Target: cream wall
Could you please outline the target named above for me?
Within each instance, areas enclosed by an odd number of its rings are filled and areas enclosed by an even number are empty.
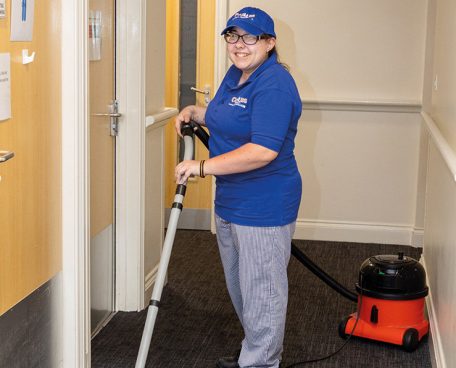
[[[253,0],[255,1],[233,0],[228,2],[228,13],[232,14],[244,6],[250,5],[262,8],[274,17],[277,30],[279,51],[283,60],[290,65],[303,99],[311,99],[400,100],[421,101],[423,72],[426,4],[426,0],[403,0],[399,2],[392,0],[373,1],[357,0],[340,1],[336,0],[322,0],[317,2],[310,0],[288,0],[285,7],[282,1]]]
[[[421,119],[420,115],[424,76],[427,0],[381,1],[350,0],[342,2],[335,0],[312,1],[308,0],[289,0],[284,7],[283,2],[260,0],[249,1],[231,0],[220,3],[221,14],[226,7],[225,17],[248,5],[260,7],[270,13],[275,19],[279,53],[283,61],[289,65],[299,88],[304,108],[296,141],[296,154],[303,181],[303,195],[295,237],[310,239],[422,245],[423,232],[424,175],[425,167],[420,160],[421,132]],[[226,64],[219,62],[219,69],[226,69]]]
[[[427,301],[437,367],[456,367],[456,313],[456,248],[455,244],[456,234],[455,228],[456,218],[456,131],[455,123],[456,117],[456,83],[455,72],[456,50],[448,45],[454,45],[456,41],[456,3],[452,0],[429,0],[427,44],[424,97],[424,111],[429,114],[424,116],[424,122],[427,129],[429,142],[427,151],[428,165],[426,184],[424,258],[430,290],[430,295]],[[437,75],[437,86],[433,83]]]
[[[297,223],[296,237],[310,239],[343,240],[365,242],[411,244],[421,230],[420,224],[415,225],[416,205],[418,193],[419,148],[421,129],[421,119],[417,113],[304,110],[297,138],[298,143],[295,152],[303,179],[303,195]]]

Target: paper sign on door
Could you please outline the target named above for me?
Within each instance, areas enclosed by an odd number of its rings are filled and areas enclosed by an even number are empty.
[[[33,34],[34,12],[34,0],[11,0],[11,30],[10,41],[32,41]]]
[[[6,16],[6,0],[0,0],[0,18],[5,18]]]
[[[89,60],[92,61],[96,61],[101,60],[101,34],[102,26],[101,11],[92,11],[91,9],[89,16],[89,44],[88,42]]]
[[[11,107],[10,70],[10,53],[0,53],[0,121],[5,120],[11,118]]]

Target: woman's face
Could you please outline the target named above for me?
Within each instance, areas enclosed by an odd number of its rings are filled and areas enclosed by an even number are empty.
[[[246,45],[240,37],[237,42],[233,44],[227,43],[227,49],[229,57],[235,66],[248,76],[267,59],[268,53],[275,45],[275,38],[262,39],[258,40],[256,44],[252,45]],[[234,27],[230,32],[240,35],[248,34],[242,28]]]

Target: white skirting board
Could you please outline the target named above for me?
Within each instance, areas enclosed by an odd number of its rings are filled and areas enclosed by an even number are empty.
[[[301,219],[297,218],[296,227],[294,238],[299,239],[346,242],[371,243],[410,245],[416,247],[423,247],[423,229],[414,227],[410,225],[382,224],[343,222],[336,222],[317,220]],[[211,211],[202,209],[184,209],[179,220],[178,229],[210,230],[211,220]],[[165,223],[167,223],[169,218],[170,208],[166,209],[166,215]]]
[[[432,296],[432,290],[430,289],[427,297],[426,298],[426,306],[429,320],[430,324],[430,333],[429,344],[431,356],[432,364],[433,368],[445,368],[447,367],[444,355],[442,342],[440,334],[436,316],[436,308],[435,308]],[[426,264],[424,254],[419,261],[425,269],[427,276]],[[426,279],[427,285],[429,285],[429,281]]]
[[[337,222],[303,219],[298,219],[296,223],[296,228],[294,238],[299,239],[354,242],[363,243],[375,243],[388,244],[409,245],[417,247],[422,247],[423,243],[423,229],[419,229],[405,225],[403,226],[391,224],[372,224],[348,222]]]

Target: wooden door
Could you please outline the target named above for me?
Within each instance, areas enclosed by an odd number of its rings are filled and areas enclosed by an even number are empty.
[[[89,89],[90,147],[89,151],[90,159],[90,263],[91,297],[91,319],[92,333],[97,331],[114,310],[114,252],[115,228],[114,224],[115,172],[115,137],[111,135],[111,119],[107,114],[112,112],[110,106],[115,99],[115,0],[89,0]]]
[[[209,86],[211,90],[211,98],[215,93],[214,79],[215,13],[215,0],[198,0],[197,23],[197,40],[196,81],[197,87],[202,88]],[[179,73],[178,57],[179,49],[179,16],[180,0],[167,1],[167,17],[166,94],[166,105],[178,107],[179,85],[178,77]],[[176,134],[174,130],[174,124],[170,123],[166,131],[166,147],[165,176],[166,200],[165,205],[171,205],[175,191],[174,170],[178,160],[178,148]],[[212,209],[212,182],[211,177],[203,179],[196,177],[188,181],[187,192],[184,207],[196,209]],[[208,158],[207,149],[199,142],[197,142],[195,152],[195,159],[199,160]],[[204,106],[204,96],[197,95],[197,104]]]
[[[7,161],[0,163],[0,315],[6,311],[54,276],[61,270],[61,132],[60,19],[60,0],[40,0],[35,6],[33,38],[31,42],[10,42],[11,1],[6,2],[6,18],[0,18],[0,53],[10,54],[11,118],[0,121],[0,151],[14,151],[14,157]],[[22,64],[22,52],[23,48],[36,53],[34,61],[28,64]]]

